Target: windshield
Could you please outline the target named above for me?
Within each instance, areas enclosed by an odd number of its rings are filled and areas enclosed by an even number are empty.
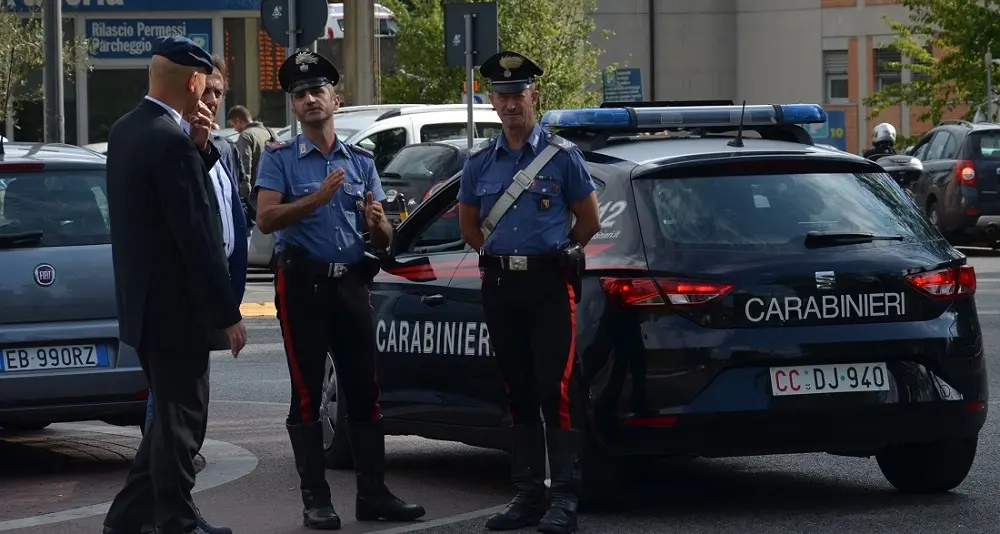
[[[972,159],[983,159],[1000,160],[1000,131],[988,131],[988,132],[973,134],[971,141],[971,147],[973,152]]]
[[[674,247],[702,248],[709,247],[770,247],[804,249],[808,232],[839,232],[866,233],[924,240],[937,237],[913,204],[886,174],[810,173],[637,180],[633,182],[637,199],[646,206],[639,210],[640,226],[648,247],[654,243]]]
[[[410,178],[429,179],[436,177],[443,179],[451,174],[447,172],[452,168],[458,152],[455,148],[433,145],[426,146],[412,146],[402,149],[390,162],[383,172],[399,174],[404,179]]]
[[[101,170],[76,171],[60,171],[3,173],[5,186],[0,189],[0,237],[42,231],[40,246],[62,246],[110,244],[110,228],[108,220],[105,171]]]

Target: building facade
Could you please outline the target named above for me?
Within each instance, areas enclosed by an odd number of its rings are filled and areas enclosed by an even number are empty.
[[[198,42],[206,49],[227,59],[229,71],[229,90],[221,107],[222,114],[229,105],[242,104],[274,123],[284,124],[284,96],[277,82],[277,70],[286,55],[285,48],[274,43],[264,32],[259,19],[260,0],[62,0],[63,35],[91,39],[97,45],[86,65],[80,64],[65,86],[66,142],[78,145],[106,141],[111,124],[143,98],[148,86],[147,72],[153,39],[164,34],[183,34]],[[26,103],[18,114],[19,128],[15,131],[12,124],[7,124],[5,135],[10,139],[37,140],[42,138],[42,105],[40,101]],[[41,0],[2,0],[15,11],[30,16],[40,16]],[[41,83],[40,74],[32,82]]]
[[[907,21],[907,9],[891,0],[598,0],[597,29],[615,32],[601,47],[606,50],[602,66],[614,63],[642,70],[642,94],[648,100],[685,100],[730,99],[735,102],[762,103],[814,102],[823,104],[831,117],[828,125],[813,131],[819,141],[856,153],[870,145],[870,132],[876,123],[891,122],[903,136],[918,135],[931,126],[916,119],[925,110],[895,105],[871,120],[862,100],[884,85],[909,81],[911,74],[907,69],[892,71],[882,63],[901,60],[900,54],[881,48],[893,38],[886,19]],[[948,118],[956,118],[963,110],[958,110]]]

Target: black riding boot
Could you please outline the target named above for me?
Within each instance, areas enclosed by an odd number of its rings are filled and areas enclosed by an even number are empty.
[[[488,519],[485,527],[491,530],[514,530],[537,525],[546,511],[545,486],[545,436],[543,426],[539,423],[513,425],[511,432],[511,477],[516,494],[504,510]]]
[[[548,510],[540,522],[537,531],[555,534],[570,534],[577,530],[577,513],[581,480],[579,461],[580,433],[574,429],[566,430],[549,428],[547,432],[551,485],[551,502]]]
[[[301,494],[304,506],[303,523],[307,528],[321,530],[336,530],[341,528],[341,521],[332,504],[330,489],[325,477],[326,468],[321,423],[316,422],[300,425],[286,425],[293,449],[297,470],[300,477]]]
[[[385,439],[381,421],[366,423],[359,423],[350,420],[347,425],[351,438],[351,445],[357,477],[357,492],[355,513],[357,521],[375,521],[381,519],[391,521],[413,521],[425,515],[425,510],[421,505],[408,504],[392,494],[384,483],[385,459]]]

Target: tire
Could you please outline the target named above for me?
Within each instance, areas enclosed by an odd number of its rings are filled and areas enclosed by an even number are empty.
[[[876,455],[877,462],[884,476],[894,487],[903,492],[921,494],[948,492],[960,485],[968,475],[976,455],[978,436],[970,438],[924,443],[914,443],[890,446]]]
[[[349,438],[346,429],[346,407],[339,397],[340,385],[339,378],[333,359],[332,354],[328,352],[326,360],[322,392],[323,399],[320,409],[320,420],[323,426],[323,435],[326,465],[330,469],[353,469],[353,458]]]
[[[580,459],[581,475],[580,509],[585,512],[607,510],[615,508],[622,503],[625,487],[625,475],[624,462],[608,455],[602,450],[589,430],[586,430]]]

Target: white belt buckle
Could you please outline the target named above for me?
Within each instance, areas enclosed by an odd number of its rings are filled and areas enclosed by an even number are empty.
[[[509,270],[514,271],[526,271],[528,267],[528,258],[525,256],[508,256],[508,266]]]
[[[348,264],[342,263],[333,263],[328,265],[328,277],[336,278],[340,278],[346,273],[348,268]]]

